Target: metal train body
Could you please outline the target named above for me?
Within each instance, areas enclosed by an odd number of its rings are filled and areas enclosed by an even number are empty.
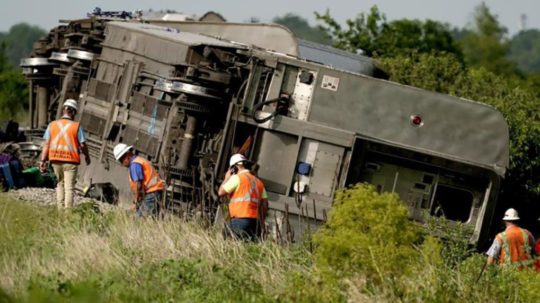
[[[324,220],[336,190],[358,182],[372,183],[380,192],[396,192],[407,205],[413,219],[423,221],[426,215],[440,216],[469,225],[475,230],[471,240],[475,244],[487,237],[501,180],[508,165],[508,129],[502,114],[483,104],[406,86],[372,77],[375,69],[371,59],[298,40],[286,29],[276,25],[220,23],[121,20],[93,17],[67,22],[36,43],[32,57],[20,62],[30,83],[31,127],[36,130],[44,129],[48,122],[59,115],[62,101],[68,98],[78,99],[80,108],[77,118],[86,131],[93,163],[88,167],[80,165],[78,184],[94,182],[111,182],[119,188],[122,200],[131,199],[126,170],[113,159],[112,148],[119,142],[133,145],[138,153],[152,161],[169,184],[168,193],[178,212],[199,212],[212,218],[219,201],[216,193],[231,154],[241,151],[259,165],[258,175],[264,182],[268,192],[274,233],[284,238],[298,238],[304,228],[313,228],[305,222],[319,222]]]

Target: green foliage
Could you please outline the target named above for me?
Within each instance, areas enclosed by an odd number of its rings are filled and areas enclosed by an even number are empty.
[[[288,286],[284,292],[278,296],[279,301],[288,302],[304,302],[308,303],[315,302],[346,302],[346,294],[342,291],[339,278],[334,275],[330,275],[324,272],[319,271],[315,271],[309,275],[298,273],[294,273],[287,278],[287,286]]]
[[[529,30],[521,31],[510,39],[510,48],[508,56],[508,59],[516,63],[520,70],[529,73],[540,73],[540,30],[536,29],[531,29]]]
[[[24,111],[27,106],[28,100],[28,95],[27,82],[18,67],[21,58],[29,56],[31,52],[33,43],[46,34],[41,28],[24,23],[20,23],[11,27],[8,33],[0,33],[0,120],[13,119],[20,119],[20,114]]]
[[[65,213],[65,218],[75,230],[85,230],[91,232],[102,233],[106,233],[110,224],[112,223],[114,218],[109,214],[105,214],[100,211],[99,207],[95,201],[88,201],[80,204],[75,207],[71,210]]]
[[[540,275],[532,271],[519,271],[492,266],[485,269],[486,256],[472,252],[467,243],[471,231],[463,226],[452,224],[435,219],[427,223],[427,231],[437,234],[442,240],[426,234],[421,235],[414,224],[407,220],[406,210],[394,195],[386,194],[378,195],[372,186],[359,184],[353,188],[340,192],[337,197],[326,226],[315,235],[317,246],[315,254],[315,264],[323,273],[314,272],[311,278],[296,278],[296,286],[307,298],[313,293],[308,290],[315,287],[326,295],[333,293],[334,297],[328,296],[326,301],[423,302],[536,302],[539,298],[538,289],[540,281]],[[379,252],[374,258],[370,252]]]
[[[348,27],[344,30],[341,25],[331,17],[329,11],[323,15],[316,13],[316,18],[324,23],[323,27],[328,34],[332,39],[336,47],[353,52],[364,51],[366,55],[371,56],[385,57],[403,54],[408,54],[412,52],[429,52],[436,51],[453,53],[460,57],[461,53],[459,48],[455,43],[452,37],[449,25],[430,20],[424,21],[403,19],[388,22],[384,14],[380,13],[377,7],[371,7],[370,14],[360,13],[356,19],[350,19],[346,21]]]
[[[307,20],[297,15],[291,13],[287,13],[286,15],[279,17],[275,17],[273,20],[274,23],[280,24],[288,28],[298,37],[302,39],[314,42],[323,44],[330,45],[332,41],[329,37],[324,31],[319,28],[310,26]]]
[[[516,69],[513,63],[509,61],[506,57],[510,49],[509,41],[506,38],[507,29],[498,22],[497,16],[492,14],[486,4],[482,2],[475,10],[474,21],[464,33],[462,38],[459,42],[463,50],[465,60],[468,66],[473,67],[482,67],[498,74],[510,74],[515,73]]]
[[[262,291],[261,286],[252,281],[251,277],[244,272],[239,272],[232,268],[223,268],[209,264],[203,260],[167,260],[154,264],[147,264],[132,273],[118,272],[96,273],[79,281],[70,280],[60,275],[48,277],[37,276],[32,282],[25,298],[32,302],[69,302],[75,301],[88,302],[268,302],[273,301],[271,297]]]
[[[0,259],[5,257],[14,256],[21,259],[34,250],[39,251],[48,244],[41,236],[39,232],[47,232],[54,229],[54,225],[49,224],[57,220],[58,214],[54,211],[27,204],[23,204],[18,207],[13,207],[11,202],[4,199],[0,199]]]
[[[378,62],[380,67],[386,71],[392,81],[408,85],[448,94],[452,94],[454,87],[451,83],[462,82],[465,72],[465,68],[455,55],[447,53],[435,54],[427,54],[413,53],[409,55],[404,55],[388,58],[381,58]]]
[[[357,272],[362,272],[370,279],[377,280],[381,282],[399,277],[407,273],[415,252],[412,246],[419,238],[418,229],[408,220],[408,211],[400,201],[397,195],[388,193],[378,194],[372,186],[365,184],[359,184],[350,189],[339,191],[336,195],[332,211],[326,225],[315,234],[314,241],[317,246],[315,255],[316,264],[322,268],[330,270],[340,276],[350,276]]]
[[[35,42],[47,33],[41,28],[37,26],[32,26],[26,23],[19,23],[12,26],[8,32],[0,33],[0,44],[4,42],[7,46],[6,51],[6,55],[9,61],[12,66],[18,66],[21,58],[24,58],[29,56],[31,52],[34,41]]]
[[[456,267],[473,254],[475,248],[470,244],[470,240],[473,233],[473,229],[471,225],[466,225],[461,222],[456,222],[447,220],[441,217],[426,216],[425,228],[432,236],[441,239],[441,244],[438,250],[447,267]]]
[[[27,83],[21,72],[10,65],[6,57],[5,50],[6,49],[4,44],[0,44],[0,120],[5,119],[15,119],[17,114],[23,110],[28,102],[28,96]]]

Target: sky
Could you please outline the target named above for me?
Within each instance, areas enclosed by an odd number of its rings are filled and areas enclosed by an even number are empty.
[[[129,11],[153,9],[171,9],[189,14],[201,15],[210,10],[220,13],[229,21],[238,22],[246,21],[253,17],[257,18],[262,22],[270,22],[275,16],[282,16],[290,12],[305,18],[313,25],[317,24],[313,12],[323,13],[328,9],[332,17],[342,24],[348,19],[356,17],[359,13],[368,11],[373,5],[377,5],[382,13],[386,14],[388,20],[407,18],[424,20],[429,19],[448,23],[457,27],[462,27],[472,20],[474,8],[483,1],[477,0],[334,0],[248,0],[163,0],[159,1],[153,0],[84,0],[0,0],[0,31],[8,31],[11,26],[22,21],[48,29],[57,25],[59,19],[74,19],[84,17],[96,7],[100,7],[104,10],[122,10]],[[492,13],[497,15],[500,23],[508,28],[510,36],[514,34],[520,30],[520,15],[526,14],[526,29],[535,28],[540,28],[540,0],[485,0]]]

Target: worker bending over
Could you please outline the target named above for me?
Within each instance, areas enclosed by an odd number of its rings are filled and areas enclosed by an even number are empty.
[[[122,165],[129,168],[129,183],[135,197],[134,204],[138,217],[156,216],[160,210],[160,203],[162,200],[165,188],[165,183],[161,178],[150,162],[142,157],[133,154],[132,147],[122,143],[119,143],[114,147],[113,152],[116,160],[120,161]]]

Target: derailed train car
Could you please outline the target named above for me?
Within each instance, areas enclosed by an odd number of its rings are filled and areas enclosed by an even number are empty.
[[[413,218],[422,222],[427,214],[469,224],[474,230],[471,241],[476,244],[487,238],[501,180],[508,165],[508,127],[501,114],[487,105],[374,78],[375,68],[369,58],[298,40],[287,29],[275,25],[253,24],[120,20],[113,18],[92,17],[73,21],[52,30],[48,36],[36,43],[32,58],[22,60],[21,65],[30,83],[31,126],[35,130],[42,129],[59,114],[61,99],[78,98],[81,109],[77,117],[88,133],[88,142],[93,164],[79,169],[79,183],[111,182],[119,188],[121,197],[129,200],[130,194],[125,171],[114,159],[111,148],[119,141],[134,146],[138,153],[154,162],[168,183],[168,194],[174,211],[197,212],[212,218],[219,203],[216,193],[231,154],[241,151],[259,165],[258,174],[268,190],[274,234],[294,239],[312,222],[324,220],[336,190],[358,182],[371,182],[379,191],[396,192],[407,205]]]

